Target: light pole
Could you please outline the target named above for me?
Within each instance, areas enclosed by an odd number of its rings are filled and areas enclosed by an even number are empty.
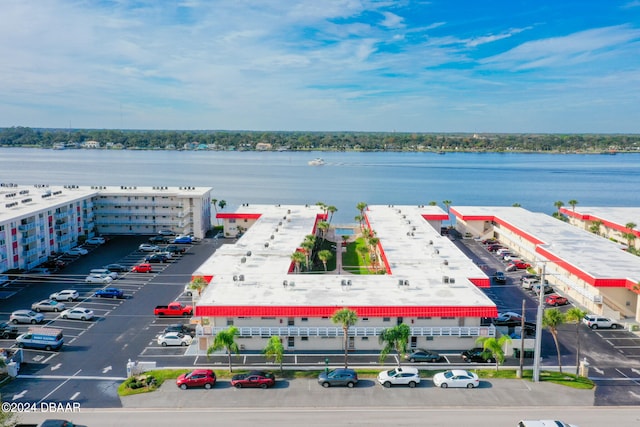
[[[544,290],[546,265],[543,261],[542,266],[540,279],[539,302],[537,311],[536,326],[535,347],[534,356],[533,379],[534,382],[539,382],[541,358],[542,327],[543,319],[543,313],[544,309],[543,305],[544,297]]]

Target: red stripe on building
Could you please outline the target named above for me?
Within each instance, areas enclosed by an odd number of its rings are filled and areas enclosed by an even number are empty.
[[[446,221],[450,219],[448,215],[446,214],[422,214],[421,216],[426,220],[437,220]]]
[[[492,317],[497,317],[497,308],[493,306],[399,306],[349,306],[348,308],[355,311],[359,317]],[[325,317],[329,318],[343,306],[207,306],[197,305],[195,316],[225,317]]]
[[[491,280],[488,278],[469,278],[469,281],[475,285],[480,288],[490,288],[491,286]]]
[[[262,214],[258,213],[218,213],[217,215],[216,213],[216,218],[221,219],[258,219],[260,218]]]

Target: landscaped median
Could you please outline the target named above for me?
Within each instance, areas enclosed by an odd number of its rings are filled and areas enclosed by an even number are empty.
[[[181,374],[189,372],[189,369],[158,369],[134,376],[124,381],[118,388],[119,397],[155,391],[167,380],[175,381]],[[553,383],[577,389],[590,390],[595,386],[593,382],[587,378],[565,373],[541,371],[539,381]],[[516,370],[510,370],[502,369],[498,371],[491,369],[468,369],[477,374],[479,378],[487,380],[494,379],[518,379]],[[274,370],[277,378],[286,379],[308,379],[317,378],[321,371],[317,370],[310,371],[298,370],[285,370],[281,372]],[[360,379],[375,379],[382,368],[377,370],[367,369],[355,369]],[[239,373],[248,372],[243,370],[231,372],[227,370],[214,370],[217,379],[230,379],[234,375]],[[420,370],[420,377],[424,379],[433,377],[436,373],[445,371],[445,368],[440,370]],[[532,381],[532,370],[525,370],[521,380]]]

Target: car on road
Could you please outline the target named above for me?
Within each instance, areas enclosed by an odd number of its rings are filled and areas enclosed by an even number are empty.
[[[12,312],[9,319],[12,323],[16,324],[20,323],[31,324],[35,324],[40,323],[44,321],[44,315],[36,312],[32,310],[17,310]]]
[[[105,243],[106,242],[105,238],[101,237],[94,237],[87,239],[85,242],[85,244],[94,245],[101,245]]]
[[[177,236],[173,241],[174,244],[189,244],[193,243],[193,240],[191,236]]]
[[[130,271],[129,270],[129,268],[123,265],[119,264],[109,264],[103,267],[103,268],[107,269],[113,272],[119,272],[117,273],[124,272]]]
[[[76,248],[69,249],[69,250],[65,252],[65,254],[73,256],[77,256],[84,255],[88,254],[88,250],[85,249],[80,247],[76,247]]]
[[[0,322],[0,339],[5,339],[14,338],[18,336],[19,335],[19,331],[17,327],[7,322]]]
[[[148,273],[152,272],[152,268],[151,264],[147,263],[142,263],[132,267],[131,271],[133,272],[144,273]]]
[[[156,236],[150,237],[148,240],[149,243],[154,244],[158,243],[160,244],[164,244],[168,242],[168,239],[162,235],[158,235]]]
[[[162,229],[158,231],[158,234],[162,236],[174,236],[175,234],[176,233],[169,229]]]
[[[494,276],[494,279],[496,283],[500,283],[502,284],[506,283],[506,275],[501,271],[497,271]]]
[[[111,288],[106,288],[98,290],[94,294],[95,297],[104,298],[120,298],[118,299],[124,298],[124,291],[118,288],[114,288],[110,287]]]
[[[189,335],[185,335],[181,333],[175,332],[170,332],[160,335],[157,339],[157,344],[164,346],[189,346],[192,342],[192,337]]]
[[[93,319],[94,315],[93,311],[89,309],[81,307],[76,307],[65,310],[61,314],[62,319],[69,319],[80,320],[85,321]]]
[[[139,251],[148,252],[154,252],[159,250],[159,247],[156,245],[151,244],[147,243],[142,243],[144,244],[140,244],[138,248]]]
[[[197,369],[190,372],[180,375],[176,380],[176,384],[180,389],[185,390],[189,388],[196,387],[203,387],[206,389],[211,389],[215,385],[216,381],[216,376],[213,370],[207,369]]]
[[[238,374],[233,376],[231,380],[231,385],[236,388],[247,388],[251,387],[255,388],[257,387],[265,389],[271,387],[275,385],[275,376],[271,372],[257,371],[253,371],[243,374]]]
[[[405,355],[405,359],[412,363],[417,362],[424,362],[435,363],[444,361],[444,357],[434,351],[423,349],[416,349]]]
[[[612,319],[597,315],[587,314],[582,319],[583,323],[592,329],[605,328],[617,329],[619,325],[612,320]]]
[[[354,387],[358,382],[358,378],[357,374],[354,370],[346,368],[340,368],[329,371],[330,372],[325,371],[321,372],[318,378],[318,383],[326,388],[334,386],[346,386],[350,388]]]
[[[56,292],[50,295],[49,298],[58,301],[68,301],[70,302],[78,299],[79,298],[79,294],[76,290],[72,290],[66,289],[68,290],[61,290],[63,291]]]
[[[53,299],[45,299],[35,303],[31,305],[31,309],[36,312],[47,311],[57,312],[65,310],[65,305]]]
[[[474,388],[479,386],[479,381],[478,377],[475,373],[465,370],[456,369],[438,373],[436,373],[433,377],[434,386],[442,388]]]
[[[387,388],[391,387],[391,385],[407,385],[411,388],[413,388],[420,383],[420,378],[418,369],[414,367],[409,366],[407,367],[400,367],[389,370],[386,370],[379,373],[377,379],[380,384]]]
[[[85,283],[103,284],[107,284],[112,282],[113,280],[111,276],[105,275],[91,274],[85,278]]]
[[[495,359],[493,357],[490,353],[485,353],[485,350],[481,347],[477,347],[464,351],[460,354],[463,360],[468,363],[495,363]]]

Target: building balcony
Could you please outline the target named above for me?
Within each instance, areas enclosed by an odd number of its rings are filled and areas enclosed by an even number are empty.
[[[26,224],[22,224],[18,226],[18,230],[22,232],[25,232],[36,228],[36,223],[34,222],[33,222]]]
[[[22,252],[22,256],[26,258],[36,256],[38,253],[38,249],[36,248],[32,248],[34,249],[24,250]]]
[[[24,237],[21,239],[21,243],[24,245],[28,245],[29,244],[37,241],[38,240],[38,236],[37,235],[33,235],[33,236]]]
[[[262,337],[279,336],[322,337],[339,337],[343,336],[343,329],[340,327],[238,327],[240,336],[258,336]],[[411,327],[411,336],[454,337],[478,337],[483,336],[494,337],[496,333],[496,328],[493,325],[489,326],[467,327]],[[375,337],[380,335],[385,328],[383,327],[350,327],[348,334],[350,336],[358,336],[362,337],[367,336]],[[228,327],[211,327],[213,335],[224,330]]]

